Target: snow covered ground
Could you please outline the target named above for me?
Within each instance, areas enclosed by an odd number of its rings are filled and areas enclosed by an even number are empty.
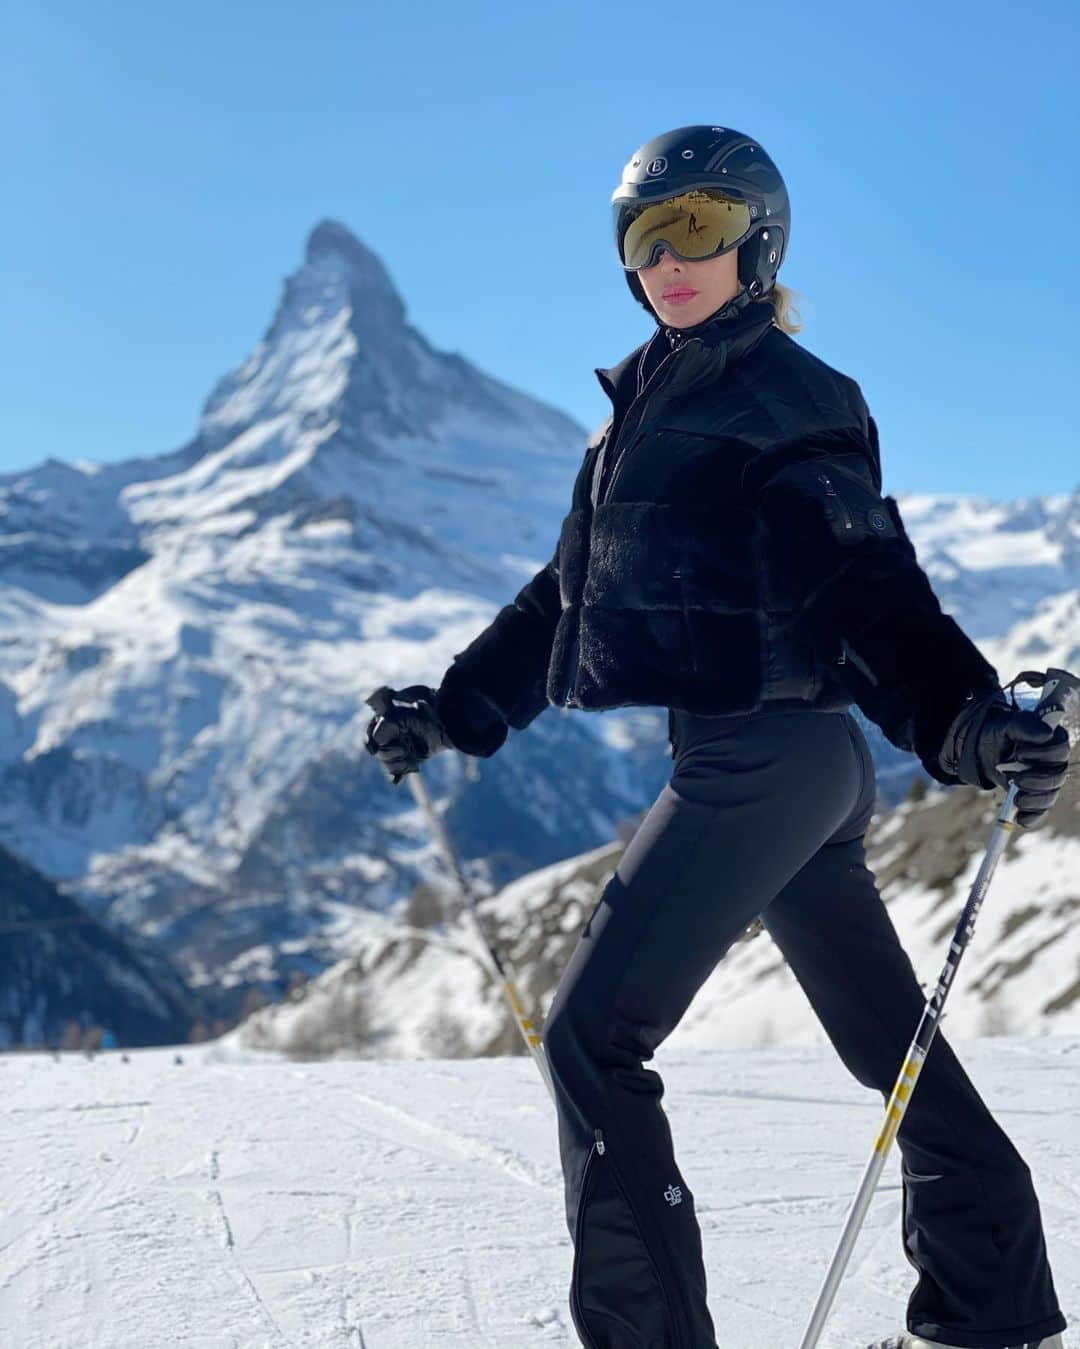
[[[577,1344],[566,1301],[572,1254],[564,1219],[554,1119],[540,1076],[529,1058],[297,1062],[209,1047],[136,1051],[127,1064],[117,1056],[0,1055],[0,1126],[5,1174],[0,1222],[0,1345],[8,1349],[504,1349]],[[682,1170],[696,1197],[719,1343],[729,1349],[796,1348],[879,1120],[881,1099],[852,1081],[827,1048],[673,1050],[669,1042],[656,1055]],[[1072,1324],[1080,1315],[1080,1036],[958,1041],[959,1053],[984,1095],[1031,1165],[1041,1200],[1058,1293]],[[824,1338],[823,1349],[852,1349],[899,1327],[913,1275],[900,1250],[898,1157],[894,1149]]]

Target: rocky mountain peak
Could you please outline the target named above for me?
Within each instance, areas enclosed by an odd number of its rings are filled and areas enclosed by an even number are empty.
[[[332,278],[346,285],[354,307],[360,312],[378,316],[381,322],[401,326],[405,323],[405,306],[381,259],[355,236],[346,226],[332,219],[323,219],[313,229],[308,237],[305,250],[305,267],[322,276]]]

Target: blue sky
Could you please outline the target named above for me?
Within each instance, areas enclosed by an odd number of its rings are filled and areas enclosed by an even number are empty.
[[[606,409],[592,367],[612,364],[649,335],[650,320],[628,295],[610,240],[608,200],[629,152],[660,130],[706,121],[754,134],[781,167],[792,199],[792,236],[781,278],[804,296],[802,344],[858,380],[880,427],[886,491],[964,491],[1000,498],[1071,490],[1080,481],[1076,237],[1080,111],[1076,65],[1080,9],[1072,0],[1020,9],[1000,3],[775,3],[687,10],[653,3],[415,4],[286,3],[84,4],[7,2],[0,17],[0,239],[4,302],[0,310],[0,470],[19,469],[48,456],[105,460],[168,451],[192,435],[205,394],[260,338],[312,225],[327,215],[341,220],[384,259],[416,326],[435,344],[595,425]]]

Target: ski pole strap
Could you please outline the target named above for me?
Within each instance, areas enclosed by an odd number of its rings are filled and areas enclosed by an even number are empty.
[[[1035,688],[1042,688],[1044,693],[1033,710],[1053,728],[1064,722],[1071,722],[1073,727],[1080,733],[1080,677],[1063,668],[1049,667],[1045,672],[1033,671],[1021,671],[1002,688],[1009,691],[1014,710],[1018,709],[1014,688],[1017,683],[1024,682]]]

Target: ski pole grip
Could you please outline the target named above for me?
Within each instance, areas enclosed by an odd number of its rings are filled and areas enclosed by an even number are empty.
[[[1080,678],[1063,669],[1051,667],[1046,672],[1032,671],[1022,671],[1004,687],[1011,690],[1016,683],[1024,682],[1034,688],[1043,688],[1042,696],[1032,711],[1053,731],[1065,721],[1071,720],[1074,726],[1080,725]],[[997,764],[999,770],[1022,770],[1026,766],[1022,757]],[[1012,695],[1013,708],[1017,707],[1015,691]],[[1014,797],[1008,797],[1010,805]],[[1068,724],[1065,733],[1069,735]]]
[[[386,716],[392,704],[392,691],[389,685],[383,685],[378,688],[365,699],[365,703],[373,709],[378,719],[381,719]],[[396,787],[406,774],[393,772],[379,761],[392,785]],[[379,721],[377,720],[372,729],[372,733],[378,729]]]

